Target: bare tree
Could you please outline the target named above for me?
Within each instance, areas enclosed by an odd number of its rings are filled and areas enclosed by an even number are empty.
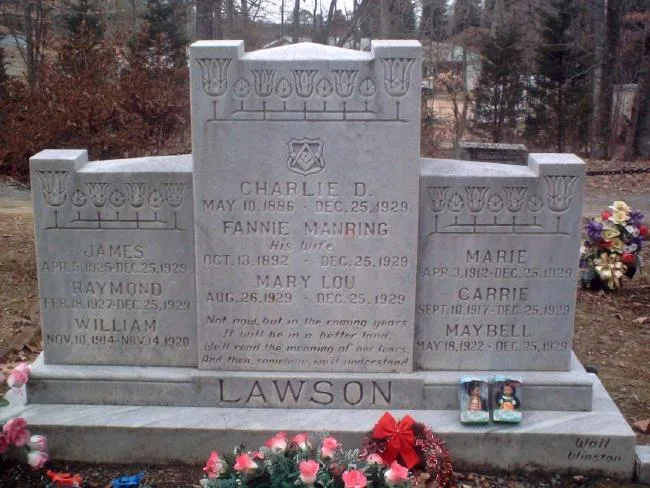
[[[296,43],[299,41],[300,19],[300,0],[295,0],[293,12],[292,27],[292,43]]]
[[[600,90],[598,102],[598,117],[596,139],[598,146],[596,153],[599,158],[611,159],[613,138],[612,113],[614,83],[616,75],[621,27],[621,20],[623,9],[623,0],[607,0],[605,30],[606,30],[605,41],[602,58],[602,68],[600,80]]]
[[[7,25],[27,69],[27,80],[31,90],[35,90],[38,85],[40,70],[45,60],[45,49],[51,24],[51,17],[54,5],[54,0],[28,0],[18,1],[14,0],[5,2],[2,13],[5,25]]]

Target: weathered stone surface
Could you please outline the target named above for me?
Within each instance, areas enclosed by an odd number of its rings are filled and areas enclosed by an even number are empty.
[[[12,404],[2,414],[25,417],[32,431],[47,435],[52,458],[58,460],[77,460],[88,462],[164,463],[171,462],[203,463],[212,450],[227,451],[242,443],[253,448],[280,430],[291,434],[300,432],[327,431],[349,448],[357,446],[381,415],[381,411],[363,409],[346,411],[344,416],[331,409],[271,409],[58,405],[20,405],[13,396]],[[597,377],[592,375],[594,382],[593,412],[526,411],[524,420],[520,425],[497,426],[464,426],[460,424],[457,410],[390,410],[395,417],[402,417],[408,414],[417,420],[431,426],[434,432],[447,442],[457,469],[486,468],[512,470],[521,468],[542,469],[553,472],[596,473],[627,479],[632,478],[635,458],[635,435],[605,391]]]
[[[423,159],[420,186],[419,256],[417,288],[415,365],[418,369],[501,370],[569,370],[575,305],[584,166],[579,158],[566,154],[532,154],[526,167],[502,164]]]
[[[32,375],[27,390],[29,403],[94,404],[124,405],[281,408],[377,408],[381,409],[400,408],[443,410],[458,410],[458,381],[466,372],[448,371],[406,373],[367,373],[363,374],[333,373],[228,372],[199,370],[193,368],[54,365],[44,364],[40,356],[32,367]],[[526,386],[524,406],[526,410],[586,411],[591,410],[592,394],[592,376],[587,374],[574,355],[570,372],[517,372]]]
[[[191,47],[191,71],[199,346],[199,368],[223,370],[390,372],[412,370],[419,148],[421,47],[414,41],[381,41],[373,43],[370,54],[308,43],[247,53],[241,41],[199,41]]]
[[[636,458],[635,477],[638,482],[646,484],[650,484],[650,446],[636,446]]]
[[[487,143],[469,142],[460,142],[454,156],[456,159],[472,161],[492,162],[509,164],[526,165],[528,155],[528,151],[525,145],[521,144]]]
[[[45,361],[52,364],[97,364],[159,366],[196,366],[196,331],[191,156],[179,156],[88,162],[86,151],[68,150],[46,150],[31,158],[30,163],[34,211],[39,289]]]

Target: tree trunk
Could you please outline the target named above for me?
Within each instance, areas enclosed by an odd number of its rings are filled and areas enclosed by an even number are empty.
[[[37,71],[35,51],[36,51],[34,31],[33,14],[34,6],[31,2],[27,2],[24,6],[25,39],[26,47],[26,51],[25,62],[27,70],[27,77],[29,86],[33,90],[35,89],[37,81]]]
[[[196,6],[197,10],[196,15],[196,36],[198,40],[207,40],[212,39],[214,34],[212,10],[212,0],[196,0]]]
[[[387,39],[389,36],[389,19],[388,4],[389,0],[380,0],[380,39]]]
[[[292,27],[292,43],[297,43],[299,40],[300,18],[300,0],[295,0],[293,12]]]
[[[317,14],[318,0],[314,0],[314,4],[312,16],[312,40],[315,42],[320,42],[320,33],[318,32],[317,25]]]
[[[326,24],[323,30],[322,37],[323,37],[322,41],[324,44],[328,44],[330,34],[334,18],[334,15],[336,10],[337,0],[331,0],[329,6]]]
[[[247,28],[248,24],[248,15],[249,17],[248,8],[248,0],[241,0],[241,13],[243,26],[244,28],[244,32]]]
[[[594,158],[598,157],[598,139],[599,135],[598,124],[600,117],[599,97],[601,92],[601,84],[603,57],[603,29],[605,22],[605,0],[593,0],[594,7],[591,10],[591,19],[593,36],[594,60],[594,69],[591,76],[592,80],[592,100],[593,108],[591,121],[589,127],[589,134],[590,156]]]
[[[650,134],[647,127],[650,126],[650,59],[650,30],[646,27],[645,45],[644,52],[639,69],[638,89],[634,99],[631,116],[631,120],[626,134],[626,138],[624,160],[632,160],[637,155],[642,155],[646,158],[650,152]],[[647,142],[643,142],[645,138]]]
[[[598,145],[597,156],[606,159],[611,159],[612,133],[612,116],[613,92],[617,61],[617,54],[619,43],[621,26],[622,0],[607,0],[607,9],[605,43],[604,47],[599,99],[598,104],[599,108],[598,112],[597,133],[596,141]]]
[[[213,39],[223,39],[224,37],[223,23],[222,12],[222,0],[212,0],[212,7]]]

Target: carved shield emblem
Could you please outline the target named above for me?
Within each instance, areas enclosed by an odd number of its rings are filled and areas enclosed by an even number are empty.
[[[287,163],[289,170],[293,172],[304,176],[317,173],[323,170],[325,163],[323,157],[323,142],[319,139],[293,139],[288,142],[289,150],[289,157]]]

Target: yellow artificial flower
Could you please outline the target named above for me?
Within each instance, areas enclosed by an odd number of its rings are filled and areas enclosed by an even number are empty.
[[[619,252],[623,252],[625,245],[624,243],[620,238],[616,237],[610,240],[610,249]]]
[[[628,213],[625,212],[621,210],[615,210],[609,218],[609,222],[610,221],[616,224],[625,224],[629,217]]]
[[[616,237],[620,236],[620,232],[617,228],[611,227],[607,227],[609,228],[604,228],[601,232],[601,236],[604,240],[609,241]]]
[[[617,254],[613,254],[603,253],[595,262],[595,268],[601,279],[605,281],[610,289],[616,289],[620,288],[620,281],[627,270],[626,266],[620,261]]]
[[[626,214],[630,212],[630,207],[623,201],[614,201],[611,207],[615,212],[619,212],[618,211],[626,213]]]

